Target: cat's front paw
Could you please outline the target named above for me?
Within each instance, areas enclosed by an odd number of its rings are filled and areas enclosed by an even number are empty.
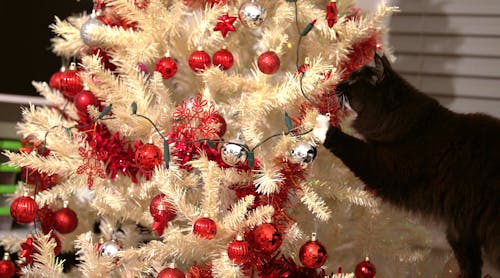
[[[323,144],[326,138],[326,135],[330,125],[329,123],[330,119],[329,116],[319,114],[316,118],[316,124],[312,131],[314,136]]]

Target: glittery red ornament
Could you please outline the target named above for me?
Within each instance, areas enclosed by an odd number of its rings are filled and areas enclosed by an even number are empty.
[[[331,2],[327,5],[326,10],[326,17],[328,24],[328,25],[331,29],[337,21],[338,19],[338,11],[337,7],[336,0],[331,0]]]
[[[193,71],[198,73],[199,72],[210,66],[211,60],[210,55],[204,51],[200,49],[197,49],[199,50],[193,52],[189,57],[189,58],[188,62],[190,67]]]
[[[253,232],[253,239],[255,243],[257,249],[263,252],[267,253],[271,253],[277,250],[281,246],[282,240],[282,234],[273,224],[269,223],[265,223],[256,227]]]
[[[280,66],[280,60],[278,56],[275,52],[271,51],[269,51],[262,53],[258,58],[258,67],[260,71],[266,74],[273,74],[277,72],[279,70]]]
[[[172,204],[164,199],[165,194],[158,194],[151,200],[150,207],[150,212],[153,218],[154,222],[152,228],[152,230],[156,232],[158,236],[161,236],[168,222],[172,220],[176,217],[176,212]]]
[[[226,70],[232,67],[234,63],[234,59],[232,53],[223,47],[222,49],[221,49],[214,53],[212,60],[213,60],[213,64],[223,70]]]
[[[249,255],[249,246],[248,242],[244,241],[243,237],[240,235],[238,235],[235,240],[234,240],[230,243],[229,243],[227,251],[228,255],[228,256],[234,263],[238,264],[242,263],[246,261]]]
[[[82,81],[79,76],[78,73],[75,63],[71,63],[71,64],[68,70],[64,71],[61,75],[60,84],[60,91],[67,97],[71,99],[72,98],[78,93],[83,90],[83,85]]]
[[[227,12],[226,14],[222,15],[217,18],[218,21],[216,25],[213,30],[216,31],[220,31],[224,39],[225,38],[226,38],[228,32],[235,32],[236,30],[234,26],[233,25],[237,17],[228,16]]]
[[[93,93],[87,90],[85,90],[80,92],[74,96],[74,102],[75,106],[79,112],[86,114],[88,113],[87,107],[91,105],[98,107],[99,103],[97,98],[93,95]]]
[[[225,133],[227,128],[227,125],[225,120],[221,115],[217,113],[214,113],[210,115],[206,120],[207,123],[210,124],[218,126],[218,128],[216,128],[216,132],[219,137],[222,138],[222,137]]]
[[[356,278],[375,278],[376,276],[376,269],[375,265],[370,262],[369,258],[366,258],[365,260],[357,264],[355,268],[355,274]]]
[[[207,217],[203,217],[197,220],[196,220],[193,226],[193,233],[198,236],[209,240],[214,238],[216,234],[217,230],[217,226],[215,222],[211,219]]]
[[[65,71],[66,70],[64,66],[62,66],[58,72],[54,73],[51,77],[49,81],[49,86],[52,88],[57,90],[61,90],[61,81],[63,74]]]
[[[174,268],[171,267],[163,269],[158,275],[157,278],[185,278],[185,274],[180,270],[178,268]]]
[[[162,161],[162,153],[161,149],[153,144],[148,143],[139,147],[135,152],[135,160],[141,170],[146,171],[152,171],[156,165],[159,165]]]
[[[160,72],[162,76],[163,79],[167,79],[172,77],[176,74],[177,70],[177,65],[174,59],[167,54],[165,57],[160,58],[157,62],[155,67],[155,71]]]
[[[313,239],[305,243],[300,249],[299,253],[299,257],[301,262],[305,267],[312,268],[318,268],[322,266],[326,262],[327,256],[327,252],[325,247],[321,243],[316,240],[315,236],[313,236]]]
[[[54,212],[53,219],[53,221],[54,229],[60,233],[65,234],[70,233],[74,231],[78,225],[78,220],[77,216],[75,212],[69,208],[68,209],[66,206]]]
[[[28,196],[22,196],[15,199],[12,203],[10,207],[10,213],[14,220],[18,223],[22,224],[26,224],[31,222],[35,219],[38,208],[36,201],[32,198]]]
[[[10,259],[9,253],[5,252],[4,255],[3,259],[4,260],[0,261],[0,278],[10,278],[14,276],[16,271],[16,268],[14,264]]]

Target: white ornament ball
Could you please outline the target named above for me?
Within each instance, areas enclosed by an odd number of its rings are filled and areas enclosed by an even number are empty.
[[[247,157],[247,155],[246,151],[244,147],[238,144],[232,143],[225,143],[221,149],[221,157],[223,161],[227,164],[231,166],[236,166],[239,162],[244,163]]]
[[[295,163],[306,164],[310,164],[315,159],[317,155],[317,148],[308,143],[301,142],[296,145],[290,152],[290,157],[291,161]]]
[[[264,21],[266,17],[266,11],[261,4],[254,1],[252,1],[243,4],[240,8],[238,13],[241,23],[246,26],[250,28],[255,28],[261,26]]]
[[[95,17],[95,15],[92,15],[81,27],[80,32],[80,36],[83,42],[88,46],[92,47],[97,46],[99,45],[99,41],[95,40],[93,37],[93,32],[94,32],[96,28],[101,27],[106,25]]]
[[[99,254],[102,256],[110,257],[114,257],[118,251],[120,251],[122,248],[120,244],[115,240],[110,240],[112,241],[107,241],[103,243],[102,244],[99,249]]]

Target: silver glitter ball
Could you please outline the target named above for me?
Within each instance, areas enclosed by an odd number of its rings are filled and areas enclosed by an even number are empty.
[[[122,248],[119,243],[115,240],[111,240],[103,243],[102,244],[99,249],[99,254],[102,256],[110,257],[114,257],[118,251],[120,251]]]
[[[316,147],[315,147],[310,144],[301,142],[296,145],[290,152],[290,160],[295,163],[305,164],[306,165],[311,163],[315,159],[317,155],[317,151]]]
[[[221,157],[223,161],[227,164],[231,166],[236,166],[239,162],[243,163],[245,162],[247,158],[247,154],[245,148],[237,144],[233,143],[225,143],[221,149]]]
[[[94,39],[92,35],[96,27],[101,27],[106,25],[94,16],[91,16],[81,27],[80,32],[80,36],[83,42],[88,46],[98,46],[99,42],[98,41]]]
[[[261,4],[254,1],[245,3],[241,6],[238,13],[241,23],[246,26],[250,28],[254,28],[259,27],[263,23],[266,18],[266,11]]]

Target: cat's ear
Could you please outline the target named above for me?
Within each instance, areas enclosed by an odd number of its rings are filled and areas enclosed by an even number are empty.
[[[388,75],[391,68],[391,67],[390,63],[385,55],[383,56],[378,55],[380,54],[375,53],[374,59],[375,69],[375,74],[377,79],[377,83],[379,83],[385,79]]]

